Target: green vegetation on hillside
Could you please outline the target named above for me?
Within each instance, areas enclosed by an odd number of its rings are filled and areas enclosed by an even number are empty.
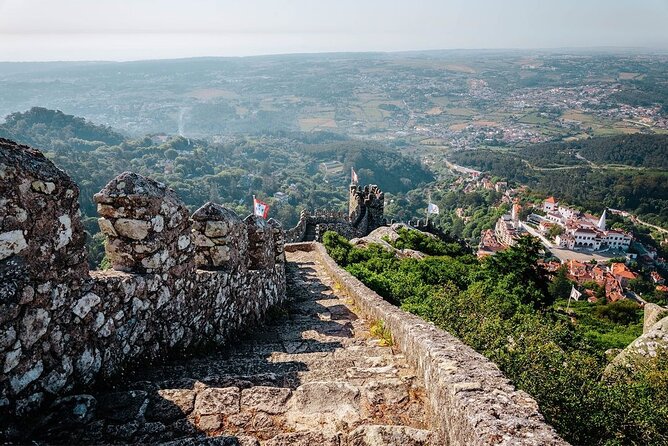
[[[82,118],[65,114],[60,111],[51,110],[39,107],[34,107],[27,111],[12,113],[5,118],[5,122],[0,127],[0,136],[43,150],[75,150],[82,151],[91,150],[104,145],[118,145],[124,140],[124,136],[114,131],[110,128],[93,124]]]
[[[606,169],[582,165],[576,160],[566,158],[562,164],[574,163],[568,168],[536,169],[537,166],[550,166],[562,159],[556,147],[567,147],[563,146],[542,145],[530,156],[524,156],[534,149],[528,149],[518,152],[498,152],[487,150],[463,151],[453,153],[448,157],[458,164],[483,170],[518,184],[526,184],[536,192],[546,195],[553,195],[564,201],[593,212],[601,212],[605,207],[625,210],[637,215],[646,221],[661,226],[668,227],[668,170],[643,170],[618,168]],[[643,140],[633,139],[634,145],[625,145],[623,150],[613,144],[626,139],[613,137],[612,146],[619,148],[608,155],[603,155],[606,139],[587,146],[588,153],[598,161],[627,162],[631,165],[649,165],[660,162],[663,167],[668,159],[666,152],[668,138],[654,136],[652,140],[654,144],[642,145]],[[532,167],[526,164],[524,157],[529,161]]]
[[[565,312],[549,284],[548,274],[537,264],[542,246],[534,239],[524,236],[516,246],[480,261],[466,252],[449,251],[449,255],[428,257],[422,260],[395,258],[393,254],[373,245],[365,249],[354,247],[336,233],[325,233],[324,243],[331,256],[348,271],[386,299],[448,331],[496,363],[518,388],[525,390],[536,398],[545,417],[573,445],[663,445],[668,441],[668,357],[656,358],[652,367],[624,380],[606,383],[600,379],[607,362],[605,351],[610,348],[617,348],[641,333],[638,308],[621,308],[628,303],[609,306],[579,303],[575,307],[575,315]],[[402,234],[398,242],[404,247],[416,248],[433,244],[418,234]]]
[[[653,169],[668,169],[668,135],[654,135],[634,134],[608,137],[604,138],[593,138],[570,142],[559,142],[538,144],[518,151],[518,155],[536,167],[552,167],[568,165],[585,165],[589,162],[599,165],[617,165],[648,168]]]
[[[0,134],[21,134],[17,141],[39,147],[56,165],[71,175],[81,189],[80,200],[86,228],[91,234],[89,249],[92,265],[98,265],[102,258],[101,237],[93,237],[98,232],[96,206],[92,198],[107,182],[124,171],[133,171],[165,183],[174,189],[192,211],[209,200],[220,203],[244,215],[250,212],[254,193],[271,205],[270,215],[287,227],[296,224],[301,209],[329,208],[343,210],[347,208],[350,167],[354,166],[362,182],[378,184],[383,190],[392,193],[405,193],[433,180],[433,176],[417,159],[402,155],[377,142],[365,142],[330,133],[308,134],[283,132],[264,136],[238,136],[219,143],[160,135],[149,136],[138,139],[125,139],[105,127],[96,126],[78,118],[53,111],[35,108],[25,113],[13,113],[0,128]],[[321,162],[335,160],[344,164],[343,173],[333,176],[324,174],[318,167]]]

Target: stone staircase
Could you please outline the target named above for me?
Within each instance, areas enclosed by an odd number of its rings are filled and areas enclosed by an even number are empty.
[[[219,353],[151,368],[137,372],[110,391],[67,397],[56,402],[50,414],[34,426],[32,439],[44,444],[83,444],[158,443],[172,445],[190,445],[295,446],[316,444],[320,446],[415,446],[437,444],[429,431],[422,384],[403,356],[370,335],[370,321],[364,320],[325,274],[313,252],[288,252],[288,290],[290,303],[272,313],[268,324]]]

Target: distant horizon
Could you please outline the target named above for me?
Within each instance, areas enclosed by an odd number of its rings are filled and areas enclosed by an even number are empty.
[[[434,48],[390,50],[341,50],[321,51],[256,53],[233,55],[205,55],[145,58],[115,59],[65,59],[23,60],[0,60],[1,64],[80,63],[120,63],[143,62],[177,61],[213,59],[238,59],[270,57],[293,56],[342,55],[351,54],[360,55],[369,54],[384,55],[418,54],[457,52],[463,53],[504,52],[528,53],[533,52],[540,53],[555,54],[571,52],[576,53],[583,53],[636,54],[668,55],[668,48],[623,46],[608,45],[610,46],[550,47],[497,47],[461,48]]]
[[[0,0],[0,61],[131,61],[202,57],[241,57],[265,55],[342,52],[396,52],[438,49],[503,49],[514,50],[581,48],[638,48],[668,51],[668,2],[660,0],[562,0],[558,2],[537,2],[533,0],[417,0],[409,3],[401,0],[345,0],[314,2],[310,0],[291,0],[279,2],[272,0],[158,0],[62,0],[46,2],[41,0]]]

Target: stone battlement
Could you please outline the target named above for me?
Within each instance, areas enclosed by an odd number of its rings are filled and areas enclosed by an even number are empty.
[[[334,231],[347,238],[364,237],[377,228],[386,224],[384,217],[384,194],[377,185],[368,185],[363,188],[351,184],[349,192],[349,213],[323,209],[317,209],[312,212],[305,210],[301,212],[298,224],[286,232],[286,242],[293,243],[308,241],[320,241],[323,234],[328,231]]]
[[[89,271],[78,201],[79,189],[71,179],[36,150],[0,138],[0,336],[0,419],[23,415],[51,403],[59,396],[113,378],[127,369],[207,344],[224,344],[233,334],[260,321],[268,307],[283,301],[285,294],[284,232],[278,222],[250,216],[242,220],[235,212],[210,202],[191,215],[175,192],[160,183],[127,171],[117,177],[93,198],[98,204],[100,228],[107,238],[106,252],[113,269],[106,271]]]

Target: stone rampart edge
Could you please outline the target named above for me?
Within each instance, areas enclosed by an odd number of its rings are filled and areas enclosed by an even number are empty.
[[[341,267],[328,255],[324,246],[318,243],[302,244],[286,247],[286,251],[295,250],[316,251],[326,271],[354,301],[358,308],[366,315],[377,320],[383,320],[392,334],[395,344],[415,367],[424,381],[433,421],[433,428],[438,434],[443,444],[460,446],[487,445],[569,445],[544,420],[534,399],[525,392],[516,389],[494,364],[455,337],[416,316],[403,311],[386,301]]]

